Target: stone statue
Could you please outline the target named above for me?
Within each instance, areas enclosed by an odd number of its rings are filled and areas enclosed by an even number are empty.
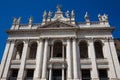
[[[32,24],[33,19],[32,15],[29,19],[29,24]]]
[[[103,20],[104,21],[108,21],[108,16],[109,15],[105,14],[102,16]]]
[[[108,21],[108,16],[109,15],[105,14],[101,16],[99,13],[98,17],[99,21]]]
[[[51,10],[50,12],[49,10],[48,17],[49,18],[51,18],[52,14]]]
[[[89,16],[88,13],[87,11],[84,17],[86,21],[87,22],[91,21],[89,20]]]
[[[20,55],[19,51],[17,51],[16,58],[16,60],[20,60]]]
[[[75,17],[75,14],[73,9],[71,12],[71,17]]]
[[[47,15],[46,9],[43,14],[43,18],[45,19]]]
[[[102,17],[99,13],[98,16],[99,21],[102,21]]]
[[[61,6],[59,5],[57,5],[57,11],[61,11]]]
[[[18,19],[14,17],[13,20],[13,24],[16,24],[17,20]]]
[[[69,18],[70,16],[69,15],[69,11],[66,12],[66,17]]]
[[[17,24],[20,24],[21,17],[19,17],[17,21]]]

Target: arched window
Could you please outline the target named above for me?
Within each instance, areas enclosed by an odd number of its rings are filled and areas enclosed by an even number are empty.
[[[81,41],[79,44],[80,56],[80,58],[88,58],[88,45],[86,41]]]
[[[62,42],[60,41],[55,41],[53,47],[53,57],[62,57]]]
[[[30,44],[30,50],[29,55],[29,59],[35,59],[36,58],[37,46],[37,42],[34,42]]]
[[[24,44],[21,42],[17,44],[16,45],[16,49],[14,55],[15,53],[14,59],[19,60],[20,60],[22,55],[23,47]]]
[[[104,58],[103,55],[103,51],[102,47],[103,49],[102,42],[100,41],[96,41],[95,40],[94,45],[95,50],[96,58]]]

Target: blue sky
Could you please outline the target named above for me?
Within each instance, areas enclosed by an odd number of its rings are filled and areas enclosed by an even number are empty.
[[[4,51],[4,48],[6,44],[7,37],[8,37],[6,32],[4,31],[7,30],[11,27],[12,23],[13,16],[14,17],[22,17],[21,23],[28,23],[28,20],[30,16],[33,16],[34,20],[33,23],[40,23],[42,19],[42,15],[44,10],[46,10],[48,12],[49,10],[53,12],[55,12],[57,4],[60,4],[62,7],[63,12],[66,12],[68,10],[75,10],[76,16],[76,21],[79,22],[83,22],[84,20],[84,16],[86,11],[88,12],[90,16],[90,20],[93,21],[98,21],[97,15],[100,13],[100,14],[104,14],[104,13],[108,14],[109,21],[111,25],[115,27],[115,31],[113,32],[113,36],[116,38],[120,38],[120,0],[0,0],[0,62]]]

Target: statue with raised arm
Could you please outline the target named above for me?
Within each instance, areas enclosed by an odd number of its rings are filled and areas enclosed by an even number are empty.
[[[75,14],[73,9],[71,12],[71,17],[75,17]]]
[[[65,15],[66,15],[67,18],[71,17],[69,15],[69,11],[67,11]]]

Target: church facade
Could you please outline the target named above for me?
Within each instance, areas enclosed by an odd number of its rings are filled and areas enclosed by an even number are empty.
[[[27,24],[20,24],[20,22],[21,18],[16,19],[14,17],[13,24],[10,29],[11,30],[7,30],[8,36],[8,38],[3,56],[3,57],[0,68],[0,80],[120,80],[120,67],[118,57],[114,43],[114,39],[112,35],[112,33],[114,29],[114,27],[110,26],[108,21],[108,17],[106,14],[102,15],[99,14],[98,17],[99,21],[94,22],[90,21],[87,11],[84,17],[85,18],[85,22],[75,22],[75,14],[73,10],[71,12],[67,11],[66,10],[65,16],[62,15],[64,15],[62,11],[60,6],[58,4],[57,9],[53,17],[52,11],[47,13],[45,10],[43,14],[43,19],[41,24],[36,24],[32,23],[33,19],[31,16],[29,19],[29,23]]]

